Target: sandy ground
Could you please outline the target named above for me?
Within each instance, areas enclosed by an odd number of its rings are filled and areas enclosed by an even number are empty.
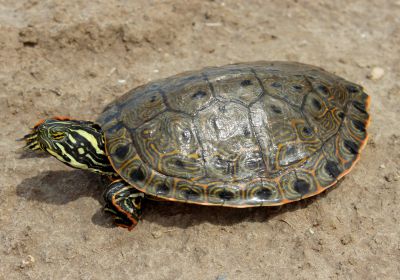
[[[400,271],[400,34],[400,1],[280,1],[199,1],[126,1],[122,0],[74,1],[0,0],[0,109],[2,117],[0,151],[0,279],[321,279],[399,279]],[[358,165],[339,186],[315,198],[279,208],[225,209],[160,202],[149,203],[142,223],[132,232],[111,226],[111,218],[102,212],[102,183],[96,175],[72,170],[53,159],[18,155],[21,143],[15,143],[38,119],[58,115],[94,120],[105,105],[129,89],[155,79],[206,66],[253,60],[293,60],[317,65],[364,86],[372,98],[370,140]],[[375,66],[382,68],[385,74],[379,79],[366,78]]]

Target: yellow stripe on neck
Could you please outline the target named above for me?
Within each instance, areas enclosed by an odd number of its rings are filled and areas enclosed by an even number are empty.
[[[79,134],[92,144],[92,145],[95,149],[96,153],[99,154],[103,155],[105,154],[103,150],[101,150],[98,146],[98,142],[94,136],[87,132],[83,130],[76,130],[75,132]]]

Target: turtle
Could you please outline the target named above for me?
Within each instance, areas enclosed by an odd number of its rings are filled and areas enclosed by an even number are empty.
[[[109,104],[95,121],[78,120],[65,117],[56,117],[39,121],[24,138],[26,150],[44,151],[73,168],[84,169],[106,176],[111,181],[104,189],[105,210],[113,216],[115,224],[132,230],[142,217],[142,207],[146,199],[162,200],[213,206],[238,207],[277,206],[314,196],[334,185],[353,168],[366,144],[370,97],[366,94],[361,86],[330,73],[321,68],[296,62],[274,61],[259,61],[205,68],[154,81],[131,90]]]

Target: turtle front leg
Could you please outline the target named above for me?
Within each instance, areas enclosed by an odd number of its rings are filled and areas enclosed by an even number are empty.
[[[104,199],[106,203],[104,208],[105,212],[111,213],[114,219],[114,223],[118,226],[128,228],[128,230],[132,230],[136,226],[142,215],[142,201],[144,197],[144,193],[139,191],[121,179],[117,179],[110,184],[107,188],[103,194]]]

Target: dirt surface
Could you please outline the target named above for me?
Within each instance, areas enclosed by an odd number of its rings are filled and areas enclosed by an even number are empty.
[[[399,279],[400,271],[400,166],[400,1],[261,1],[156,1],[140,0],[74,1],[0,0],[0,110],[2,114],[0,152],[1,179],[0,192],[0,279],[278,279]],[[315,198],[279,208],[227,209],[161,202],[150,202],[147,206],[143,222],[132,232],[111,226],[111,218],[102,212],[102,184],[98,176],[70,169],[54,159],[22,155],[17,152],[23,143],[15,143],[38,119],[59,115],[68,115],[78,119],[94,120],[106,105],[129,89],[152,80],[203,67],[254,60],[294,60],[319,66],[364,86],[372,98],[370,140],[359,163],[339,186]]]

